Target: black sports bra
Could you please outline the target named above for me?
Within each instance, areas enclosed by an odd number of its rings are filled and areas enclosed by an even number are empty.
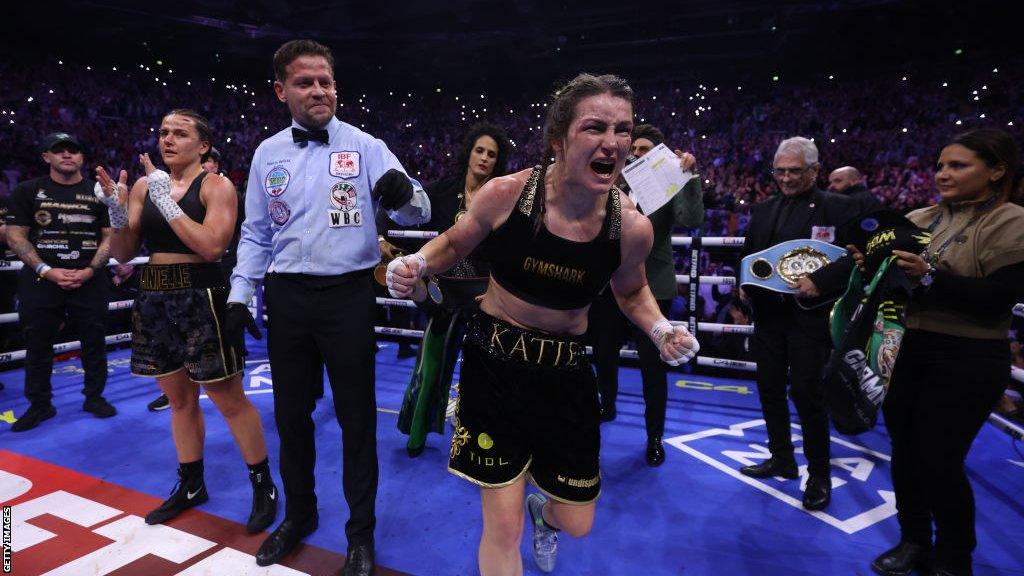
[[[523,190],[515,207],[505,223],[488,235],[483,244],[486,257],[491,265],[491,275],[505,290],[532,304],[560,310],[578,309],[589,305],[608,282],[621,262],[621,209],[618,189],[613,188],[608,195],[605,218],[600,231],[594,239],[586,242],[573,241],[554,235],[541,223],[539,230],[534,232],[534,213],[540,209],[535,202],[541,170],[536,166]],[[545,192],[540,185],[540,194]]]

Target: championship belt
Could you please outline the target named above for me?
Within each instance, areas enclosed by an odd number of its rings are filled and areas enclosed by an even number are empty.
[[[845,249],[823,241],[810,239],[797,239],[780,243],[767,249],[744,257],[741,262],[740,281],[741,286],[751,285],[782,293],[797,293],[798,289],[790,288],[788,285],[816,271],[846,255]]]

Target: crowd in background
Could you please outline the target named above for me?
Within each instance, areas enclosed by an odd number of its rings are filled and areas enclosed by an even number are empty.
[[[1024,141],[1024,66],[963,61],[962,65],[884,72],[868,78],[824,73],[798,80],[770,77],[745,83],[652,82],[631,78],[636,95],[636,121],[654,124],[666,134],[666,145],[694,153],[705,193],[706,219],[701,233],[706,236],[743,236],[749,219],[749,206],[767,198],[778,190],[769,172],[777,142],[794,134],[814,138],[822,156],[821,187],[830,170],[850,164],[865,174],[867,188],[885,205],[904,212],[935,201],[932,166],[939,146],[955,133],[977,126],[998,126]],[[111,173],[126,167],[134,178],[142,174],[132,162],[142,151],[157,157],[156,129],[162,116],[172,108],[192,107],[209,118],[225,174],[243,188],[251,155],[260,141],[289,124],[287,112],[275,98],[268,79],[189,78],[165,64],[139,63],[118,70],[116,66],[51,59],[44,63],[0,62],[6,89],[0,97],[0,196],[7,195],[17,182],[44,173],[37,146],[42,136],[55,130],[76,133],[87,146],[86,169],[104,164]],[[339,77],[339,118],[385,141],[413,177],[427,183],[452,170],[459,142],[471,124],[485,119],[505,127],[515,147],[508,165],[514,171],[540,162],[545,92],[523,92],[521,86],[503,93],[493,85],[472,93],[438,87],[411,92],[385,87],[355,89]],[[750,311],[741,307],[728,286],[714,291],[708,285],[701,289],[698,318],[707,322],[750,324]],[[702,256],[701,275],[734,275],[735,251],[709,250]],[[750,358],[745,339],[714,337],[706,351],[737,359]],[[683,318],[686,287],[682,287],[673,315]],[[677,268],[683,273],[689,270],[688,253],[678,251]],[[125,290],[116,299],[131,298]]]

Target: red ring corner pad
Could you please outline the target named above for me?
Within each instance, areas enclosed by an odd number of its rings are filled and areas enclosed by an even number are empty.
[[[304,574],[339,574],[344,563],[344,556],[316,546],[304,545],[283,563],[263,569],[256,566],[254,556],[265,535],[247,535],[242,525],[195,509],[188,511],[165,525],[149,526],[142,521],[145,514],[160,504],[160,499],[68,469],[0,449],[0,505],[10,512],[11,573],[26,576],[45,574],[56,576],[144,574],[148,576],[197,576],[207,574],[257,574],[271,576],[300,576]],[[379,568],[377,574],[398,575],[402,573]]]

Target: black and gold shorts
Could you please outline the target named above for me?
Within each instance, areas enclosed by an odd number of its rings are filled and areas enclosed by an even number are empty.
[[[464,344],[458,400],[449,463],[449,471],[481,486],[495,488],[510,485],[527,473],[538,488],[559,501],[582,504],[594,501],[600,492],[599,452],[600,448],[599,410],[596,380],[581,338],[526,330],[479,312],[468,323]]]
[[[133,338],[132,345],[131,372],[136,375],[150,377],[163,376],[184,368],[191,380],[202,383],[221,380],[243,371],[243,357],[224,341],[222,329],[225,316],[228,287],[218,264],[198,264],[145,265],[141,272],[140,290],[132,309]]]

